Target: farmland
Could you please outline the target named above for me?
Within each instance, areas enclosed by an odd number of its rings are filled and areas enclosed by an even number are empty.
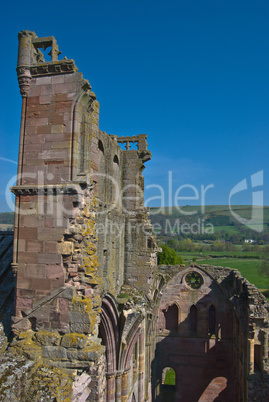
[[[268,297],[269,293],[269,273],[261,273],[261,267],[265,260],[268,260],[269,216],[269,207],[233,206],[231,211],[229,206],[214,205],[205,207],[193,206],[187,206],[179,208],[152,208],[150,217],[159,242],[166,244],[177,252],[184,260],[186,264],[193,262],[199,265],[206,264],[227,267],[239,270],[243,276],[257,287]],[[238,221],[235,217],[240,217]]]

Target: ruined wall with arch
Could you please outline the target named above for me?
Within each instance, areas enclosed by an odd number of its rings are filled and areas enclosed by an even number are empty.
[[[205,272],[197,267],[189,267],[182,270],[169,281],[163,289],[158,311],[156,347],[156,401],[160,399],[165,390],[161,384],[160,377],[164,367],[172,367],[175,371],[177,380],[174,389],[176,401],[198,400],[205,391],[208,385],[217,377],[225,377],[227,386],[219,392],[228,400],[233,400],[233,358],[232,353],[233,347],[232,310],[228,301],[217,283]],[[212,332],[212,306],[214,306],[216,328]]]
[[[226,268],[194,265],[188,266],[157,266],[157,243],[153,234],[148,211],[144,207],[144,185],[143,170],[152,153],[147,149],[147,134],[119,137],[99,129],[99,104],[88,81],[84,79],[71,59],[58,60],[59,50],[54,37],[38,38],[34,32],[22,31],[19,35],[18,78],[22,101],[22,111],[17,185],[12,188],[16,201],[12,270],[16,281],[16,303],[12,326],[14,338],[10,344],[4,335],[9,317],[0,328],[0,361],[2,371],[0,375],[0,393],[7,400],[56,400],[115,402],[168,401],[173,402],[192,400],[203,402],[222,399],[237,402],[256,400],[261,394],[265,401],[269,399],[268,372],[268,305],[264,297],[236,271]],[[41,51],[51,46],[51,61],[45,62]],[[8,381],[11,370],[14,381]]]

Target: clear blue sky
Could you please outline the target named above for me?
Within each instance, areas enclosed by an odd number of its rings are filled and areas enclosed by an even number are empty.
[[[156,184],[164,187],[168,206],[167,186],[168,172],[173,171],[173,192],[181,185],[189,184],[196,187],[200,197],[200,186],[215,185],[206,194],[206,204],[227,204],[230,191],[237,183],[246,178],[249,185],[250,175],[263,170],[264,180],[264,204],[269,205],[268,179],[269,81],[269,2],[265,0],[169,0],[165,1],[137,0],[62,1],[58,0],[53,2],[21,1],[6,2],[2,9],[1,30],[2,46],[0,70],[2,101],[0,124],[0,211],[7,211],[4,193],[7,182],[16,172],[16,164],[8,161],[17,161],[21,101],[16,75],[17,35],[20,30],[27,29],[35,31],[38,37],[54,35],[64,56],[74,59],[79,69],[89,81],[101,104],[100,128],[110,134],[125,135],[148,134],[149,147],[153,155],[145,170],[145,186]],[[251,204],[251,189],[236,194],[233,199],[234,204]],[[146,199],[161,194],[155,189],[146,189]],[[180,195],[193,196],[193,191],[185,189]],[[193,204],[188,199],[181,204]]]

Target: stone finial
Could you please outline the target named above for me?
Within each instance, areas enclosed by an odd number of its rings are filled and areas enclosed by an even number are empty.
[[[18,265],[17,263],[11,263],[11,266],[13,274],[15,278],[17,277]]]
[[[27,97],[30,86],[32,76],[31,75],[30,68],[28,67],[21,67],[17,68],[18,81],[21,95],[23,96],[21,97]]]
[[[31,79],[31,74],[30,70],[32,53],[32,43],[33,39],[37,37],[35,33],[28,30],[24,30],[26,31],[22,31],[18,34],[19,46],[18,56],[17,71],[18,79],[20,90],[22,97],[27,97],[30,85]]]

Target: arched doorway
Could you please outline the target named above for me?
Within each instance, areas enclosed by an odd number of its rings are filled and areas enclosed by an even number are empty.
[[[175,399],[176,395],[176,374],[175,370],[171,367],[166,367],[162,370],[161,389],[161,401],[166,402],[173,402],[177,399]]]

